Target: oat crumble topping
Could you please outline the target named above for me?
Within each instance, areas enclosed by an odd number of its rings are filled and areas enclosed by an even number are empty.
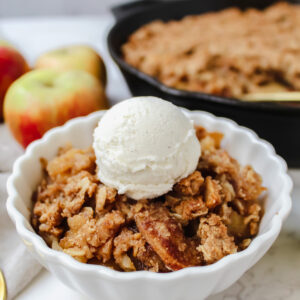
[[[262,205],[259,199],[264,189],[261,177],[249,166],[243,167],[224,150],[220,146],[222,134],[214,132],[208,132],[202,127],[197,127],[196,132],[201,144],[203,151],[196,171],[176,184],[172,191],[156,199],[136,201],[118,193],[115,189],[106,186],[99,181],[96,175],[95,155],[92,148],[81,150],[67,146],[59,150],[57,157],[48,162],[43,159],[44,176],[33,196],[32,224],[35,229],[53,249],[65,252],[81,262],[101,264],[122,271],[148,270],[155,272],[164,272],[175,271],[186,267],[212,264],[225,256],[247,248],[257,233],[262,214]]]

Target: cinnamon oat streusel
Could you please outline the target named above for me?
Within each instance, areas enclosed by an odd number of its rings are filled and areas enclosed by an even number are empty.
[[[129,39],[122,47],[124,59],[129,64],[169,86],[184,90],[197,91],[238,98],[244,94],[263,91],[300,90],[300,6],[286,3],[277,3],[262,11],[254,9],[249,9],[242,11],[236,8],[231,8],[218,12],[188,16],[178,21],[164,22],[157,20],[143,26],[130,35]]]
[[[211,264],[225,256],[245,249],[257,233],[262,214],[262,208],[259,198],[263,190],[261,177],[249,166],[241,167],[220,145],[222,134],[215,132],[207,132],[203,127],[197,127],[196,132],[203,151],[196,171],[176,184],[171,192],[156,199],[136,201],[118,194],[116,190],[106,186],[99,181],[96,175],[95,157],[92,148],[81,150],[68,147],[59,150],[58,156],[48,162],[43,159],[44,177],[33,197],[32,223],[35,229],[44,239],[50,247],[65,252],[81,262],[96,263],[105,265],[121,271],[147,270],[157,272],[166,272],[178,270],[186,267]]]

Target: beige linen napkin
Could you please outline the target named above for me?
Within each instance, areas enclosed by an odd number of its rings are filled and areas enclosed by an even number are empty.
[[[8,215],[6,209],[6,201],[7,197],[6,184],[8,178],[12,170],[13,163],[18,156],[22,154],[23,150],[13,139],[5,125],[0,124],[0,268],[4,274],[7,286],[9,300],[14,298],[35,276],[42,268],[39,264],[26,249],[26,248],[17,234],[15,228]]]

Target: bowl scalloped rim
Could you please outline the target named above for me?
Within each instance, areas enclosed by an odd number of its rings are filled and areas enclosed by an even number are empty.
[[[55,263],[59,263],[76,271],[98,274],[119,281],[128,281],[140,278],[163,281],[167,281],[180,278],[194,274],[204,274],[212,272],[216,272],[232,262],[249,256],[257,250],[263,240],[272,236],[277,237],[282,227],[282,223],[288,215],[291,209],[291,193],[293,185],[291,180],[287,173],[287,166],[284,160],[276,154],[272,145],[268,142],[259,138],[252,130],[238,125],[233,121],[226,118],[216,117],[208,112],[198,111],[189,111],[182,108],[185,113],[189,115],[195,115],[200,114],[206,118],[211,119],[216,119],[221,122],[225,122],[234,128],[241,130],[253,141],[257,141],[264,146],[269,155],[274,159],[279,166],[283,176],[284,191],[282,193],[285,197],[284,204],[276,214],[272,217],[270,229],[256,236],[247,249],[237,253],[226,256],[212,265],[186,268],[175,272],[167,273],[157,273],[144,271],[123,273],[100,265],[91,265],[78,262],[70,256],[62,252],[54,250],[47,246],[43,239],[34,232],[27,228],[28,221],[15,206],[17,199],[21,197],[15,187],[15,183],[22,174],[22,163],[31,157],[35,149],[44,143],[51,137],[59,133],[67,130],[78,122],[89,122],[100,118],[105,111],[99,111],[84,117],[78,117],[67,122],[63,125],[50,130],[40,139],[31,143],[27,148],[25,153],[17,159],[13,167],[13,171],[7,182],[8,197],[7,202],[7,210],[10,217],[14,223],[18,232],[22,239],[33,245],[36,251],[43,255],[47,256],[47,259]]]

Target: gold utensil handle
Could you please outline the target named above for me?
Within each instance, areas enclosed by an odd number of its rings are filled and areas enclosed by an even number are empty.
[[[257,102],[261,101],[270,102],[300,102],[300,92],[274,92],[272,93],[253,93],[247,94],[242,96],[241,99],[242,100]]]
[[[0,269],[0,300],[6,300],[6,286],[4,276],[2,272],[1,271]]]

